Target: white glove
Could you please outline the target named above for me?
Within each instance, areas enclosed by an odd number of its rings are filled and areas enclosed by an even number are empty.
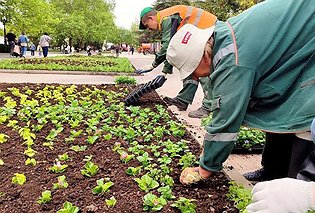
[[[136,71],[137,74],[141,74],[149,72],[153,70],[154,68],[152,64],[150,65],[146,65],[141,68],[137,70]]]
[[[309,210],[315,210],[315,183],[289,178],[283,178],[270,181],[263,182],[257,183],[254,187],[252,192],[253,196],[253,203],[247,206],[246,210],[250,213],[305,213]]]

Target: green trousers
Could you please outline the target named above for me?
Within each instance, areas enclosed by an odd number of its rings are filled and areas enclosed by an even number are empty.
[[[179,100],[184,102],[188,104],[192,104],[194,98],[197,90],[198,88],[198,83],[200,82],[201,85],[204,93],[204,97],[202,103],[202,107],[203,107],[210,110],[211,106],[211,100],[212,100],[211,96],[211,92],[209,92],[210,85],[210,81],[209,77],[205,77],[199,78],[199,81],[194,80],[189,77],[183,81],[183,87],[176,97]]]

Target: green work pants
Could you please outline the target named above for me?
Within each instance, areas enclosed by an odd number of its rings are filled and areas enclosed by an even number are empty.
[[[202,106],[207,109],[210,109],[211,105],[211,93],[209,93],[210,84],[210,80],[209,77],[204,77],[199,79],[199,82],[188,77],[188,78],[183,81],[183,87],[176,97],[179,100],[184,102],[188,104],[192,104],[194,98],[197,90],[198,88],[198,83],[200,82],[201,85],[204,93],[204,97],[202,102]]]

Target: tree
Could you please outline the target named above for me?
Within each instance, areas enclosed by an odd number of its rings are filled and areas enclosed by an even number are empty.
[[[113,6],[109,3],[102,0],[51,0],[52,5],[55,7],[58,12],[58,17],[60,17],[60,22],[56,26],[57,36],[60,42],[67,38],[69,38],[70,45],[71,47],[73,42],[79,46],[81,46],[85,43],[103,43],[104,40],[109,40],[112,36],[117,35],[117,28],[114,23]]]
[[[154,4],[153,3],[153,8],[158,11],[165,9],[172,6],[179,5],[188,5],[193,6],[204,9],[204,10],[209,12],[217,16],[219,20],[224,21],[248,8],[258,2],[264,0],[156,0]],[[141,43],[146,42],[150,42],[158,40],[161,38],[160,32],[152,32],[148,30],[144,30],[139,32],[139,42]]]
[[[153,5],[154,9],[158,11],[165,9],[172,6],[179,5],[191,5],[191,1],[187,0],[157,0]]]
[[[207,0],[203,1],[196,1],[192,3],[192,5],[203,9],[217,16],[219,20],[224,21],[233,16],[239,13],[253,5],[254,5],[254,1],[252,0]]]
[[[52,27],[56,21],[52,15],[54,14],[53,10],[49,5],[49,3],[44,0],[5,0],[1,1],[0,8],[0,15],[4,16],[8,19],[7,25],[10,30],[20,34],[23,30],[31,39],[37,40],[42,33],[48,31],[52,31]]]

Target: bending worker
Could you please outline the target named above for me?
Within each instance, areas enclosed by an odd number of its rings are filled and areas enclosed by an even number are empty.
[[[315,148],[310,156],[305,160],[303,164],[300,172],[297,177],[300,180],[289,178],[285,178],[269,181],[257,183],[254,187],[252,191],[253,197],[252,196],[253,203],[246,208],[249,213],[270,213],[274,212],[279,213],[286,213],[290,212],[299,213],[305,213],[309,210],[315,210]],[[315,143],[315,120],[314,118],[311,129],[313,138],[313,142]]]
[[[193,168],[187,168],[181,173],[180,181],[184,184],[191,184],[210,177],[212,173],[221,170],[223,162],[227,159],[234,146],[240,126],[244,125],[265,131],[267,136],[263,155],[265,175],[270,179],[286,177],[296,178],[302,163],[314,148],[310,135],[310,128],[312,120],[315,116],[315,5],[313,0],[298,1],[294,0],[269,0],[258,4],[238,15],[229,19],[225,22],[218,21],[215,26],[207,29],[199,29],[192,25],[187,24],[176,33],[170,42],[167,52],[167,61],[179,70],[181,79],[191,78],[196,79],[210,75],[208,84],[210,93],[213,98],[211,107],[213,120],[205,127],[207,132],[203,144],[203,152],[199,162],[199,167]],[[301,133],[309,135],[309,139],[300,137]]]
[[[177,5],[158,12],[151,7],[147,7],[143,9],[140,15],[140,20],[139,29],[148,29],[156,31],[158,30],[162,32],[162,46],[160,51],[156,55],[155,59],[152,64],[143,67],[137,71],[138,74],[150,72],[164,61],[164,66],[162,72],[166,74],[172,74],[172,67],[166,60],[166,51],[170,40],[176,32],[180,28],[187,23],[193,24],[197,27],[203,29],[213,26],[217,19],[214,15],[201,9],[191,6]],[[169,105],[175,105],[179,110],[184,111],[187,109],[188,105],[192,103],[198,86],[198,79],[188,79],[183,80],[183,88],[175,98],[165,97],[163,100]],[[208,98],[206,93],[202,106],[197,110],[189,113],[189,117],[201,117],[209,114],[209,102],[210,98]],[[200,79],[202,87],[203,85],[203,79]]]

